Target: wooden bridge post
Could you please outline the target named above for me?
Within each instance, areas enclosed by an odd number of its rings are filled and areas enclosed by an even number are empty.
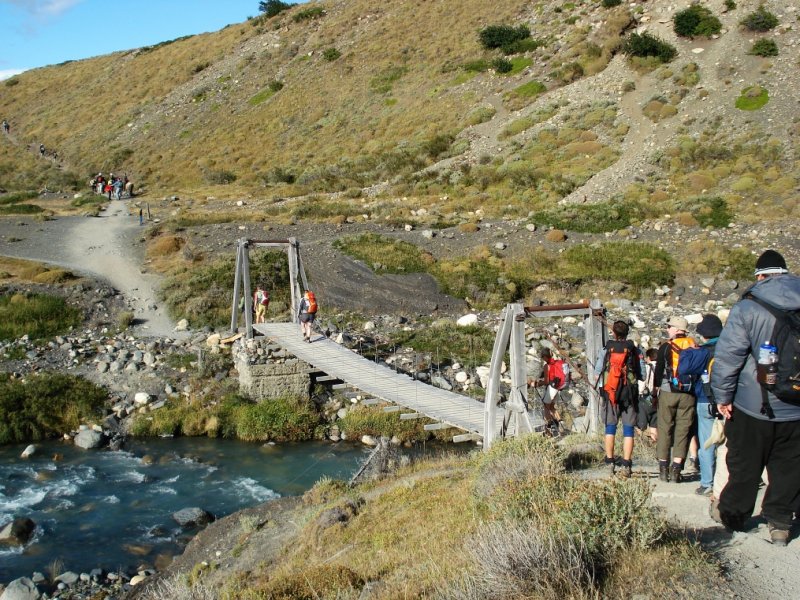
[[[512,305],[507,305],[503,312],[503,317],[495,339],[490,365],[490,369],[485,397],[484,416],[483,445],[484,450],[489,450],[497,434],[494,429],[496,420],[498,393],[499,393],[501,364],[510,338],[513,320]]]
[[[510,356],[511,378],[512,382],[510,398],[506,404],[506,411],[514,421],[513,435],[517,435],[533,432],[533,426],[530,420],[527,387],[527,366],[525,354],[525,310],[521,304],[511,304],[509,309],[512,326],[510,340]]]
[[[288,255],[290,282],[291,300],[291,319],[294,324],[299,322],[298,308],[302,293],[298,279],[300,272],[299,249],[299,244],[295,238],[289,238],[289,244],[286,250]],[[302,272],[302,280],[305,285],[305,274]]]
[[[252,307],[253,296],[250,279],[249,256],[249,244],[248,240],[242,240],[242,274],[243,290],[245,302],[245,318],[246,336],[249,340],[253,338],[253,305]]]
[[[595,312],[603,313],[602,303],[597,299],[592,299],[590,303],[590,314],[585,318],[586,354],[587,363],[586,365],[587,383],[590,384],[589,403],[586,415],[588,423],[588,433],[596,434],[598,430],[600,398],[596,388],[593,384],[596,363],[606,342],[606,329],[600,319],[595,317]]]
[[[240,239],[237,245],[237,250],[235,268],[235,276],[231,315],[231,323],[230,330],[232,334],[236,333],[238,329],[239,301],[241,296],[241,281],[242,247],[242,240]]]

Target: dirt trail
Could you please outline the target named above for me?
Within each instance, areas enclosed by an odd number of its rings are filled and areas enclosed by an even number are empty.
[[[174,330],[175,325],[166,313],[166,308],[159,305],[157,296],[158,276],[143,273],[141,267],[143,256],[136,242],[142,231],[137,218],[128,214],[127,201],[113,201],[97,218],[61,218],[41,223],[30,223],[23,229],[16,228],[15,235],[33,234],[12,244],[4,244],[0,253],[11,257],[45,262],[106,280],[124,296],[135,316],[137,328],[148,335],[176,337]],[[0,228],[4,231],[17,225],[5,220]],[[35,233],[29,229],[36,227]]]

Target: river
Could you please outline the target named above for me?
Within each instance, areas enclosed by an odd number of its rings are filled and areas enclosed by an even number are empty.
[[[113,571],[143,564],[162,566],[169,556],[180,553],[193,532],[183,532],[170,515],[185,507],[201,507],[218,518],[280,496],[301,494],[323,476],[346,479],[353,474],[369,451],[353,444],[314,442],[268,446],[227,440],[200,438],[130,440],[123,451],[86,451],[66,443],[50,441],[39,444],[37,452],[29,459],[19,458],[26,445],[0,446],[0,526],[18,516],[30,517],[37,525],[34,540],[23,549],[0,548],[0,583],[39,571],[47,574],[48,566],[57,563],[60,571],[87,572],[97,567]]]

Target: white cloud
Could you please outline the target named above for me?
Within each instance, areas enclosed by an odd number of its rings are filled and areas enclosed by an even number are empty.
[[[0,69],[0,81],[11,78],[12,77],[25,71],[27,69]]]
[[[19,7],[37,17],[54,17],[59,15],[83,1],[84,0],[3,0]]]

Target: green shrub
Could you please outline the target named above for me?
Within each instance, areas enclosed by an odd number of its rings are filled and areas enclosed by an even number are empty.
[[[39,340],[66,333],[73,327],[78,326],[82,320],[81,312],[77,309],[67,305],[64,299],[54,296],[39,294],[0,295],[0,340],[15,340],[26,334],[32,339]]]
[[[698,4],[693,4],[690,7],[676,13],[673,19],[674,29],[676,34],[684,37],[705,36],[709,37],[720,32],[722,25],[718,18],[707,8]]]
[[[19,84],[21,80],[17,77],[13,77],[8,79],[5,81],[5,86],[8,87],[13,87]]]
[[[370,80],[370,88],[377,93],[387,93],[391,91],[393,84],[401,78],[407,71],[406,67],[398,66],[393,66],[384,70]]]
[[[775,40],[763,38],[756,41],[753,45],[748,54],[765,57],[772,56],[776,56],[779,54],[778,47]]]
[[[724,4],[726,11],[736,10],[737,6],[735,0],[724,0]]]
[[[284,83],[278,80],[272,80],[268,85],[269,90],[275,93],[283,89],[284,85]]]
[[[670,254],[656,246],[647,243],[625,242],[606,242],[594,244],[581,244],[570,247],[562,253],[563,261],[561,268],[561,277],[566,281],[576,283],[591,281],[617,281],[629,285],[635,289],[641,289],[656,285],[672,284],[675,276],[675,264]]]
[[[506,74],[511,72],[514,66],[510,60],[500,57],[498,57],[492,61],[492,66],[496,72],[502,74]]]
[[[715,196],[716,197],[700,197],[692,199],[682,203],[681,210],[691,213],[695,218],[701,227],[726,228],[734,219],[734,215],[723,198]]]
[[[323,58],[327,61],[331,62],[336,60],[341,57],[341,53],[338,49],[334,48],[326,48],[322,53]]]
[[[409,420],[401,420],[398,412],[386,413],[380,408],[359,405],[348,410],[346,416],[338,421],[339,428],[346,434],[348,439],[359,439],[365,435],[377,437],[384,436],[388,437],[397,436],[402,442],[425,441],[429,436],[428,432],[424,431],[424,425],[427,421],[421,419]]]
[[[43,373],[27,376],[24,381],[11,379],[8,375],[0,374],[0,444],[21,443],[40,440],[61,435],[78,427],[82,422],[96,420],[102,417],[100,411],[107,397],[105,390],[79,377],[54,373]]]
[[[483,327],[477,326],[455,327],[450,325],[427,327],[413,331],[401,331],[393,332],[390,336],[390,343],[402,347],[409,347],[418,352],[430,353],[435,364],[457,362],[469,368],[486,363],[490,360],[495,336],[493,332]]]
[[[602,233],[620,230],[631,225],[633,219],[639,216],[641,211],[638,205],[628,202],[611,202],[584,205],[569,205],[551,210],[537,212],[530,219],[535,223],[565,230],[588,233]]]
[[[641,34],[633,33],[628,36],[625,41],[622,48],[624,53],[630,56],[641,57],[654,57],[663,63],[670,62],[677,54],[677,50],[670,44],[646,32]]]
[[[504,45],[501,49],[504,54],[509,55],[527,52],[531,52],[546,45],[545,41],[529,38],[519,39],[507,45]]]
[[[479,33],[479,38],[482,45],[488,49],[504,48],[516,42],[530,37],[530,30],[527,26],[523,25],[516,27],[505,25],[493,25],[482,29]]]
[[[21,215],[25,215],[36,214],[44,212],[43,208],[37,205],[27,204],[22,203],[20,204],[13,204],[4,206],[0,206],[0,214],[12,215],[16,214]]]
[[[298,12],[291,17],[294,22],[300,22],[308,20],[313,20],[321,17],[326,14],[325,10],[320,6],[316,6]]]
[[[472,126],[477,125],[488,121],[492,119],[496,113],[496,110],[490,106],[485,107],[480,107],[473,110],[467,115],[467,125]]]
[[[38,197],[39,195],[38,191],[32,190],[25,190],[17,192],[4,194],[0,195],[0,205],[4,205],[13,204]]]
[[[294,5],[285,3],[279,0],[263,0],[259,2],[259,10],[268,18],[276,16],[282,12],[291,8]]]
[[[741,22],[741,23],[747,30],[757,32],[765,32],[770,30],[777,26],[779,22],[778,17],[761,5],[757,10],[747,15]]]
[[[768,91],[766,89],[759,86],[751,86],[744,89],[741,94],[737,99],[735,103],[737,109],[750,111],[759,109],[768,103],[769,99]]]
[[[488,62],[484,59],[476,59],[478,60],[469,61],[461,65],[462,69],[468,72],[484,72],[488,70],[490,66]]]
[[[602,0],[602,6],[605,8],[611,8],[617,6],[619,6],[622,2],[622,0]]]
[[[205,173],[204,177],[207,183],[215,185],[227,185],[236,181],[237,175],[231,171],[223,170],[212,170]]]

